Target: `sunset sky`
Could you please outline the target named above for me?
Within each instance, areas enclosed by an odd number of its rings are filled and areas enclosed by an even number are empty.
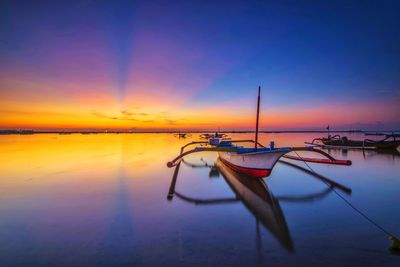
[[[273,130],[323,129],[329,124],[332,129],[345,129],[400,130],[400,1],[121,1],[2,1],[0,3],[0,128],[5,129],[148,129],[208,129],[235,130],[254,129],[257,87],[262,86],[262,107],[261,128]]]

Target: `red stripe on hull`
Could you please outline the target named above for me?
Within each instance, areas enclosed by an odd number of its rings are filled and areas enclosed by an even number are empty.
[[[241,173],[259,178],[261,178],[268,177],[271,173],[272,170],[266,169],[255,169],[238,166],[229,162],[226,160],[220,157],[221,161],[228,166],[234,170],[240,173]]]

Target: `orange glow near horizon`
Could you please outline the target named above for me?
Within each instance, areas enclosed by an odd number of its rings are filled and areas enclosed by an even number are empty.
[[[31,129],[42,130],[87,129],[154,130],[239,130],[254,130],[255,111],[254,94],[248,94],[245,99],[236,97],[232,99],[226,92],[226,99],[217,103],[208,103],[207,100],[213,101],[213,94],[207,95],[206,100],[198,101],[196,97],[200,90],[200,86],[207,86],[211,81],[204,80],[199,83],[194,90],[184,90],[171,82],[166,85],[159,80],[152,80],[152,76],[142,73],[140,77],[127,84],[126,92],[122,102],[117,95],[114,81],[105,76],[98,80],[78,79],[74,82],[45,81],[40,79],[28,78],[24,80],[18,78],[17,72],[8,76],[0,75],[0,129]],[[272,130],[292,130],[323,129],[329,124],[333,128],[342,129],[357,128],[359,124],[370,125],[392,125],[398,122],[397,112],[398,98],[378,102],[368,101],[361,101],[351,104],[332,101],[328,103],[318,102],[302,104],[270,105],[271,97],[269,92],[280,90],[269,89],[262,96],[262,111],[260,124],[261,129]]]
[[[80,101],[41,99],[29,98],[19,102],[15,99],[3,95],[0,101],[0,128],[5,129],[119,129],[156,130],[215,130],[219,128],[223,130],[252,130],[254,126],[255,111],[251,105],[237,107],[236,103],[223,103],[217,106],[205,106],[191,107],[175,104],[173,98],[168,105],[168,99],[160,99],[154,98],[147,103],[143,102],[140,107],[132,105],[132,108],[121,108],[116,102],[101,96],[97,100],[80,98]],[[354,105],[350,108],[344,106],[340,107],[336,106],[293,107],[269,108],[263,109],[260,124],[262,129],[307,129],[318,126],[323,129],[326,124],[336,125],[351,125],[356,122],[382,121],[383,117],[389,122],[396,119],[396,103],[375,104],[364,104]],[[388,110],[392,110],[391,116],[387,116]]]

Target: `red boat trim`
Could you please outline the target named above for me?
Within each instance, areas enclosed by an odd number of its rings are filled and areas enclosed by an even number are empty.
[[[259,178],[268,177],[271,173],[272,170],[268,169],[247,168],[245,167],[238,166],[229,162],[221,157],[220,156],[221,161],[229,167],[234,170],[238,172],[242,173]]]
[[[346,165],[348,166],[352,164],[353,163],[349,160],[342,160],[332,159],[334,160],[328,159],[309,158],[303,157],[298,157],[289,155],[285,155],[282,157],[294,160],[304,161],[309,162],[327,164],[342,165]]]

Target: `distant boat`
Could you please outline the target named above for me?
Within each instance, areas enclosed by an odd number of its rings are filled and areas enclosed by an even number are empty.
[[[191,134],[185,133],[175,133],[174,136],[180,139],[183,138],[184,139],[191,136]]]
[[[318,141],[322,142],[322,144],[328,147],[349,148],[369,148],[381,150],[393,149],[397,149],[400,145],[400,140],[396,140],[396,136],[392,135],[387,135],[384,139],[380,140],[372,140],[368,139],[362,140],[353,140],[349,139],[345,136],[341,137],[340,135],[335,135],[333,136],[328,136],[328,138],[315,138],[312,142],[307,144],[317,144],[318,146]]]
[[[205,133],[200,135],[200,139],[204,139],[207,140],[211,138],[225,138],[229,135],[225,134],[216,132],[217,133],[213,134]]]

